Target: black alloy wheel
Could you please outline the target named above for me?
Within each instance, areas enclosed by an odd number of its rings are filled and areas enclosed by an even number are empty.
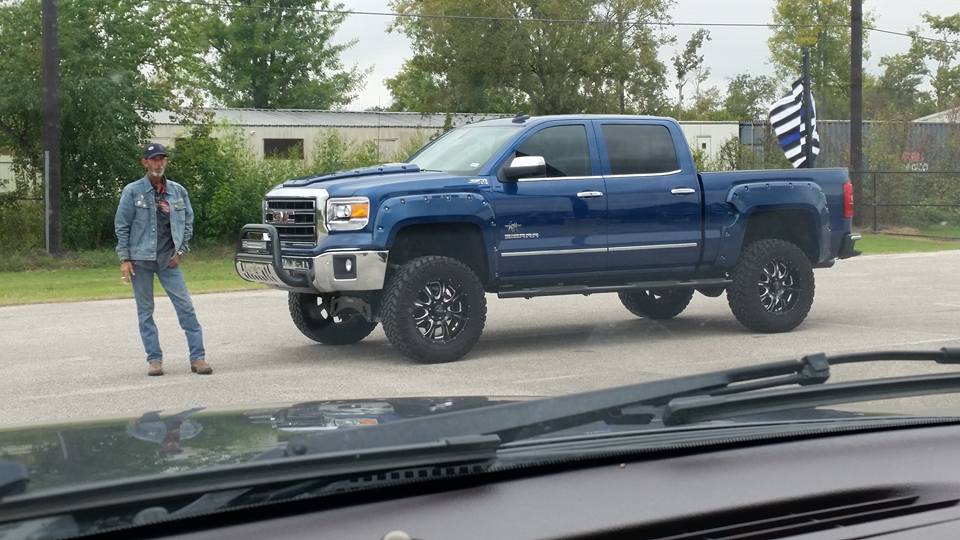
[[[799,302],[802,291],[799,286],[799,281],[796,275],[797,271],[788,260],[776,258],[764,265],[757,285],[761,304],[768,312],[779,314],[786,313],[795,308]]]
[[[422,288],[414,301],[414,307],[412,316],[416,326],[424,338],[440,344],[450,343],[457,338],[469,322],[470,313],[469,304],[464,297],[464,285],[455,281],[447,279],[429,282]]]

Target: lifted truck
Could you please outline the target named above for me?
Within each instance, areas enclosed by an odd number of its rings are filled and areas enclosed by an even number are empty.
[[[293,322],[306,337],[331,346],[360,342],[381,322],[388,340],[406,357],[427,363],[454,361],[468,353],[480,338],[486,319],[486,292],[507,298],[615,292],[631,314],[665,320],[683,312],[696,290],[713,298],[725,293],[734,316],[749,330],[766,333],[791,331],[806,318],[814,299],[814,268],[828,268],[837,260],[855,256],[852,187],[843,168],[698,173],[679,125],[672,119],[656,117],[573,115],[490,120],[452,130],[417,152],[408,162],[290,180],[268,192],[263,202],[263,223],[244,225],[235,258],[236,271],[244,279],[289,291],[288,304]]]

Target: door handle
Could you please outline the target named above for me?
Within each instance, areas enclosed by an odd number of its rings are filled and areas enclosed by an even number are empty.
[[[685,195],[692,194],[696,193],[696,190],[692,188],[683,187],[679,188],[673,188],[671,191],[672,194],[677,195]]]
[[[604,195],[603,192],[597,191],[583,191],[577,193],[577,197],[582,199],[602,197]]]

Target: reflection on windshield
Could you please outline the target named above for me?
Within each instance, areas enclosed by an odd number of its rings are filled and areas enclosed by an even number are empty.
[[[473,126],[452,130],[410,158],[410,162],[417,164],[422,169],[443,171],[448,173],[465,175],[474,174],[500,149],[507,140],[518,132],[518,126]]]

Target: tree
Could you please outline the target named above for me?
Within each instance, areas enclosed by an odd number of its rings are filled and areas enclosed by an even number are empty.
[[[442,103],[448,101],[441,84],[435,75],[418,67],[415,61],[407,59],[398,74],[384,81],[391,94],[392,100],[391,110],[398,111],[439,112]]]
[[[865,78],[865,101],[875,117],[888,120],[911,120],[938,111],[960,106],[960,53],[956,47],[943,42],[929,40],[921,37],[933,33],[937,39],[955,42],[960,40],[960,13],[943,18],[924,13],[924,19],[929,29],[918,28],[908,33],[912,38],[910,47],[906,52],[885,57],[879,62],[884,71],[869,87]]]
[[[656,56],[657,47],[667,39],[643,21],[666,19],[667,0],[522,0],[506,3],[471,0],[393,0],[393,9],[407,15],[453,13],[474,17],[470,19],[403,17],[394,26],[410,38],[415,55],[389,83],[396,109],[460,112],[507,112],[528,111],[538,114],[585,112],[612,112],[624,109],[658,112],[664,104],[665,68]]]
[[[812,90],[817,106],[818,117],[824,119],[845,119],[849,114],[850,60],[850,0],[777,0],[773,12],[773,21],[778,27],[768,42],[772,62],[776,69],[777,76],[785,83],[789,83],[801,76],[802,47],[810,46]],[[874,17],[868,10],[863,17],[864,28],[872,26]],[[867,41],[870,32],[864,32],[864,58],[868,58]]]
[[[204,31],[209,37],[213,59],[209,66],[209,91],[218,101],[230,107],[326,109],[349,103],[362,84],[363,76],[356,67],[344,70],[339,55],[354,43],[335,45],[330,42],[346,15],[322,10],[342,10],[342,3],[331,6],[328,0],[244,0],[216,5]]]
[[[874,117],[888,119],[909,120],[931,112],[934,105],[930,95],[923,87],[929,73],[925,60],[925,52],[915,43],[907,53],[898,54],[882,58],[880,62],[883,72],[869,87],[865,79],[865,101],[869,99],[867,94],[875,94],[878,99],[872,105]]]
[[[934,68],[930,71],[931,78],[930,83],[933,89],[933,97],[939,110],[944,110],[948,108],[960,106],[960,48],[956,44],[960,39],[960,12],[953,15],[944,17],[935,16],[927,13],[923,16],[925,22],[935,33],[941,41],[921,40],[917,31],[912,32],[914,47],[921,49],[934,64]]]
[[[87,247],[113,242],[112,218],[115,200],[121,185],[143,174],[138,161],[142,144],[148,139],[152,128],[149,112],[180,107],[184,96],[175,92],[200,57],[202,50],[186,23],[195,18],[196,5],[145,3],[138,0],[59,0],[62,189],[64,240],[68,247]],[[0,7],[0,89],[0,147],[11,153],[18,168],[29,178],[42,178],[40,51],[41,47],[40,0],[28,0]]]
[[[735,76],[730,80],[724,102],[724,109],[731,118],[739,120],[752,120],[765,119],[768,113],[769,105],[777,99],[777,85],[775,80],[771,77],[763,75],[754,76],[747,73],[742,73]]]
[[[428,113],[445,112],[515,112],[528,109],[516,91],[496,86],[481,86],[480,82],[473,85],[463,84],[464,92],[454,92],[451,87],[440,75],[420,66],[423,59],[416,57],[405,62],[403,67],[397,75],[385,81],[393,100],[391,111],[412,111]]]
[[[687,42],[682,52],[675,55],[671,58],[677,79],[676,86],[678,94],[678,112],[683,112],[684,106],[683,89],[690,80],[690,75],[695,75],[699,85],[709,76],[709,70],[703,70],[704,58],[700,51],[705,41],[711,40],[709,30],[701,29],[695,32]]]
[[[723,97],[719,88],[713,86],[698,90],[693,97],[693,101],[690,108],[685,111],[684,115],[685,119],[694,120],[714,121],[727,120],[731,119],[726,111],[723,107]]]

